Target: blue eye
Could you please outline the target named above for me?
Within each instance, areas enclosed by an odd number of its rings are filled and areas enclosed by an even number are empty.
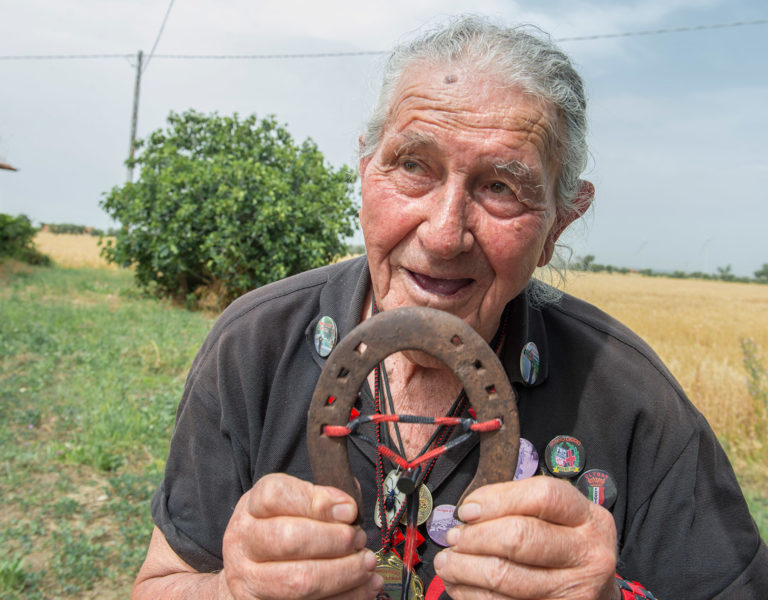
[[[418,166],[416,162],[409,160],[407,160],[402,163],[403,168],[407,171],[412,171],[417,170]]]

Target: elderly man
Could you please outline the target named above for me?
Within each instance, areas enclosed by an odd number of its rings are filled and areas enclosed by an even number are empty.
[[[308,404],[326,358],[337,340],[376,313],[407,306],[433,307],[462,318],[496,351],[516,392],[523,441],[516,480],[480,487],[457,508],[461,523],[453,527],[453,510],[478,465],[478,443],[453,447],[420,471],[415,483],[427,509],[414,542],[416,565],[408,597],[609,599],[659,596],[665,598],[764,598],[768,592],[768,557],[727,460],[709,427],[653,352],[627,329],[596,309],[532,280],[534,269],[549,264],[559,235],[590,206],[594,187],[579,178],[587,162],[585,100],[581,81],[566,56],[542,37],[465,17],[396,50],[389,61],[380,98],[361,142],[362,226],[368,255],[268,285],[239,299],[223,313],[194,361],[181,402],[164,479],[151,505],[156,526],[133,598],[372,598],[383,593],[393,596],[392,572],[403,568],[402,498],[395,489],[400,472],[378,448],[349,442],[350,465],[363,493],[359,527],[355,501],[341,490],[313,484],[305,438]],[[354,409],[362,414],[389,413],[436,416],[473,414],[457,378],[432,356],[412,351],[392,354],[369,377]],[[369,435],[392,443],[408,460],[444,443],[452,432],[424,424],[398,425],[369,425]]]

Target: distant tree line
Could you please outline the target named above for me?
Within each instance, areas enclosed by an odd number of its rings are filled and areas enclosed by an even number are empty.
[[[575,271],[617,273],[623,274],[630,273],[637,273],[645,276],[684,279],[690,278],[694,279],[717,280],[732,282],[755,283],[768,284],[768,263],[763,263],[762,267],[754,272],[754,277],[737,276],[733,273],[731,264],[721,267],[717,267],[717,273],[706,273],[701,271],[687,272],[677,270],[670,272],[647,269],[632,269],[596,263],[594,255],[587,255],[582,257],[578,257],[571,263],[569,268]]]
[[[61,223],[57,224],[51,223],[41,223],[41,230],[56,234],[79,234],[97,236],[110,236],[114,237],[120,231],[116,228],[109,228],[105,230],[83,225],[80,225],[68,223]]]

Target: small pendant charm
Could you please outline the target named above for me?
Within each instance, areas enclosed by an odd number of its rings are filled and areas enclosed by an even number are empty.
[[[418,489],[418,508],[417,525],[421,525],[425,523],[432,512],[434,504],[432,494],[425,484],[421,484]],[[400,522],[405,525],[407,524],[407,518],[406,513],[403,513]],[[412,497],[416,495],[415,492]]]
[[[389,472],[385,478],[383,484],[384,501],[386,514],[386,524],[387,528],[391,527],[396,516],[405,501],[406,496],[398,490],[397,483],[400,473],[398,468]],[[377,501],[374,512],[374,521],[379,528],[383,527],[380,506],[380,502]]]
[[[399,491],[397,484],[402,472],[396,469],[388,473],[383,483],[384,502],[387,522],[386,521],[387,528],[391,527],[394,519],[405,501],[406,495]],[[425,523],[432,511],[433,507],[433,499],[430,491],[426,485],[420,485],[418,490],[419,506],[417,520],[418,525]],[[383,525],[381,516],[380,503],[377,501],[374,512],[374,520],[377,526],[381,528]],[[400,521],[403,524],[407,524],[406,515],[404,511]]]
[[[381,550],[376,554],[377,560],[376,572],[383,578],[383,584],[382,589],[376,600],[400,600],[402,591],[402,581],[404,566],[403,561],[392,551],[386,551]],[[408,594],[408,600],[423,600],[424,596],[423,583],[416,573],[412,571]]]

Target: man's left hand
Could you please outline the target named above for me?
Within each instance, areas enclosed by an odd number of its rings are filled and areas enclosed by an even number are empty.
[[[448,532],[450,548],[439,553],[435,560],[436,571],[443,581],[450,596],[456,600],[483,598],[547,599],[564,598],[571,600],[615,600],[620,597],[615,581],[617,553],[617,535],[612,515],[600,506],[590,502],[570,483],[550,477],[538,476],[526,480],[483,486],[467,497],[459,510],[459,517],[466,523]]]

